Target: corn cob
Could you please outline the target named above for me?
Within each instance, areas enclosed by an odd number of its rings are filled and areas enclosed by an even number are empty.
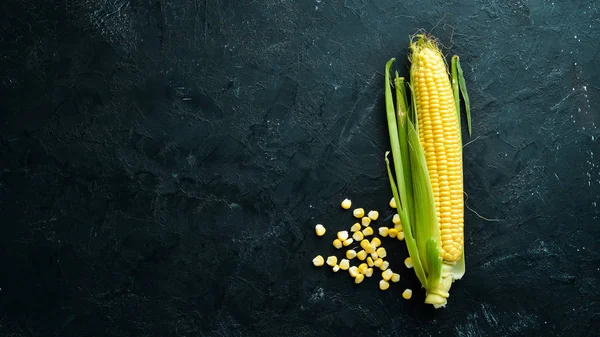
[[[395,175],[395,180],[386,154],[386,161],[393,195],[404,230],[408,249],[415,272],[427,294],[425,301],[437,308],[445,306],[449,296],[448,292],[453,281],[461,278],[464,274],[463,192],[462,153],[459,106],[459,84],[467,110],[467,122],[470,130],[470,115],[468,98],[458,57],[452,58],[452,85],[449,79],[447,67],[434,39],[420,34],[411,44],[411,62],[410,79],[412,86],[411,97],[412,104],[409,109],[404,79],[396,76],[395,82],[397,103],[394,107],[389,77],[393,59],[386,64],[386,106],[389,132],[393,155]]]
[[[463,219],[464,215],[462,161],[462,155],[459,125],[456,116],[456,106],[445,62],[439,50],[431,40],[421,39],[411,45],[412,61],[411,72],[415,80],[412,85],[416,100],[417,124],[419,139],[424,149],[435,202],[436,213],[441,234],[441,246],[443,261],[454,262],[458,261],[462,254],[463,242]]]

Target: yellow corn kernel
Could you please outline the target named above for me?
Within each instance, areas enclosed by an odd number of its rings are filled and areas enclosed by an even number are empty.
[[[397,239],[401,241],[403,241],[405,239],[405,235],[403,231],[400,231],[397,236]]]
[[[372,244],[370,245],[376,248],[381,246],[381,240],[378,238],[376,237],[372,239],[370,244]]]
[[[364,236],[369,236],[373,235],[374,231],[373,231],[372,227],[367,227],[363,229],[362,232]]]
[[[383,237],[387,237],[389,233],[389,228],[385,227],[381,227],[377,230],[379,231],[379,235]]]
[[[380,280],[379,285],[380,290],[387,290],[389,288],[390,284],[385,280]]]
[[[370,244],[365,250],[367,253],[372,254],[376,252],[376,248],[371,246]]]
[[[362,239],[364,240],[361,240],[360,244],[361,248],[365,249],[369,247],[370,246],[370,242],[366,239]]]
[[[410,269],[410,268],[414,268],[412,267],[414,266],[411,258],[409,257],[407,257],[404,261],[405,266]]]
[[[372,211],[369,211],[367,215],[370,219],[374,221],[378,219],[379,215],[379,212],[375,210],[370,210]]]
[[[396,283],[400,281],[400,275],[397,273],[393,273],[391,279],[392,282]]]
[[[389,205],[390,207],[395,209],[396,207],[397,209],[397,206],[394,198],[392,197],[389,203]]]
[[[336,256],[329,256],[326,261],[326,262],[329,266],[333,266],[332,267],[336,265],[338,260]]]
[[[343,247],[343,243],[339,239],[335,239],[334,241],[333,239],[333,246],[337,249],[339,249]]]
[[[394,214],[393,219],[392,217],[392,221],[395,225],[400,224],[401,224],[400,216],[398,214]]]
[[[354,241],[353,238],[350,238],[343,241],[343,246],[347,246],[351,245]]]
[[[365,276],[362,274],[358,274],[355,278],[355,284],[359,284],[364,281]]]
[[[407,300],[409,300],[412,296],[412,290],[410,289],[405,289],[403,293],[402,292],[402,297]]]
[[[372,253],[371,254],[371,258],[374,260],[378,259],[379,257],[376,252]]]
[[[359,223],[355,223],[351,228],[351,232],[356,232],[361,230],[361,225]]]
[[[340,269],[344,270],[348,270],[350,268],[350,264],[348,259],[342,259],[339,264]]]
[[[372,220],[368,217],[363,217],[361,220],[361,222],[364,227],[368,227],[370,225],[371,221]]]
[[[362,261],[366,259],[367,255],[366,251],[364,250],[362,250],[357,253],[357,258]]]
[[[462,148],[460,130],[455,103],[446,65],[442,54],[433,40],[424,38],[411,44],[412,63],[410,72],[416,81],[412,85],[417,113],[417,132],[420,139],[420,143],[424,145],[425,158],[432,188],[439,229],[442,233],[446,230],[452,230],[452,238],[441,243],[441,254],[444,262],[457,262],[462,255],[463,249],[464,206],[462,164]]]
[[[318,267],[323,266],[324,262],[324,258],[320,255],[317,255],[312,261],[314,265]]]
[[[382,265],[380,267],[381,270],[384,271],[388,269],[389,267],[389,262],[387,261],[383,261]]]
[[[352,237],[355,241],[360,242],[364,239],[364,236],[362,232],[361,231],[357,231],[356,233],[355,231]]]
[[[341,241],[343,242],[344,241],[347,239],[348,239],[349,235],[348,231],[339,231],[337,234],[337,238]]]
[[[374,271],[373,268],[368,268],[365,273],[365,276],[369,278],[372,276]]]
[[[398,230],[394,228],[390,228],[388,231],[388,233],[389,237],[394,238],[397,236],[398,232]]]
[[[374,266],[374,262],[371,257],[367,257],[367,259],[366,260],[369,267],[373,267]]]
[[[390,269],[388,269],[382,272],[382,277],[385,281],[389,281],[391,278],[393,274],[392,270]]]
[[[317,224],[315,227],[315,231],[318,236],[322,236],[324,235],[326,231],[325,227],[321,224]]]
[[[368,268],[368,265],[365,263],[361,263],[358,267],[358,269],[361,274],[365,274]]]
[[[351,249],[346,251],[346,255],[347,259],[352,260],[350,259],[354,259],[357,255],[356,251],[355,251]]]
[[[353,210],[353,216],[356,218],[362,218],[364,215],[364,209],[362,208],[358,208]]]
[[[399,231],[399,232],[403,230],[402,224],[395,224],[394,227],[395,229]]]
[[[352,204],[351,200],[350,200],[346,198],[347,199],[345,199],[341,202],[341,206],[342,208],[348,210],[346,209],[350,209]]]
[[[339,265],[335,264],[337,265],[334,265],[332,269],[334,273],[335,272],[338,272],[340,269]]]
[[[375,260],[374,259],[373,265],[374,267],[378,267],[378,268],[382,266],[383,262],[383,259],[379,258]]]
[[[355,277],[359,275],[360,274],[358,270],[358,267],[354,266],[353,266],[348,269],[349,271],[350,276]]]
[[[377,249],[377,253],[379,257],[384,258],[387,256],[387,250],[386,252],[385,248],[381,247]]]

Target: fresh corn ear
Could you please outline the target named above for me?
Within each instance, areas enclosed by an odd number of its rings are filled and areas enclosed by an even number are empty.
[[[420,39],[411,45],[412,55],[411,77],[414,81],[412,85],[416,100],[417,122],[417,130],[421,146],[424,150],[435,203],[436,213],[441,234],[441,244],[442,256],[445,261],[452,262],[458,261],[462,255],[463,237],[463,196],[462,155],[460,137],[460,129],[457,118],[456,107],[446,65],[442,55],[433,41],[428,39]]]
[[[394,58],[386,64],[385,83],[386,109],[394,170],[393,174],[386,154],[386,163],[398,219],[402,224],[404,237],[415,272],[426,292],[425,302],[438,308],[446,305],[450,287],[453,281],[461,278],[464,274],[464,212],[462,158],[462,141],[460,125],[459,94],[464,98],[467,112],[467,123],[470,132],[470,108],[464,79],[458,57],[452,58],[452,78],[436,41],[431,36],[417,35],[410,43],[410,75],[412,104],[409,108],[405,81],[395,73],[396,105],[394,104],[390,82],[390,71]]]

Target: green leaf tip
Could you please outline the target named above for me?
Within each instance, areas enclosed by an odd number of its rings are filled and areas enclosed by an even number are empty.
[[[473,135],[472,134],[471,116],[470,111],[470,103],[463,71],[460,64],[460,60],[458,56],[455,56],[456,60],[456,66],[458,78],[458,82],[463,99],[465,103],[465,107],[469,136]],[[454,57],[453,60],[454,62]]]

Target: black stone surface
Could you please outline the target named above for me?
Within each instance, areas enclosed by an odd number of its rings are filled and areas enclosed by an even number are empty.
[[[5,0],[0,3],[0,321],[0,336],[597,336],[600,313],[599,279],[600,119],[600,3],[593,0],[466,1],[318,0],[283,1],[185,0]],[[330,244],[334,231],[351,226],[351,215],[339,209],[339,201],[350,196],[356,205],[382,210],[381,223],[389,223],[392,212],[386,206],[390,196],[383,158],[388,145],[383,102],[383,68],[389,58],[398,57],[401,74],[406,74],[408,36],[420,28],[434,32],[462,60],[471,95],[474,133],[464,151],[465,189],[469,196],[468,205],[482,216],[502,220],[492,223],[466,211],[466,277],[453,285],[448,308],[436,311],[424,305],[414,274],[401,265],[407,251],[401,242],[385,240],[392,268],[401,272],[402,280],[385,292],[378,291],[375,277],[356,287],[349,276],[311,265],[313,255],[335,253]],[[312,228],[318,221],[330,229],[325,239],[317,239]],[[413,301],[404,301],[400,295],[405,287],[416,289]]]

